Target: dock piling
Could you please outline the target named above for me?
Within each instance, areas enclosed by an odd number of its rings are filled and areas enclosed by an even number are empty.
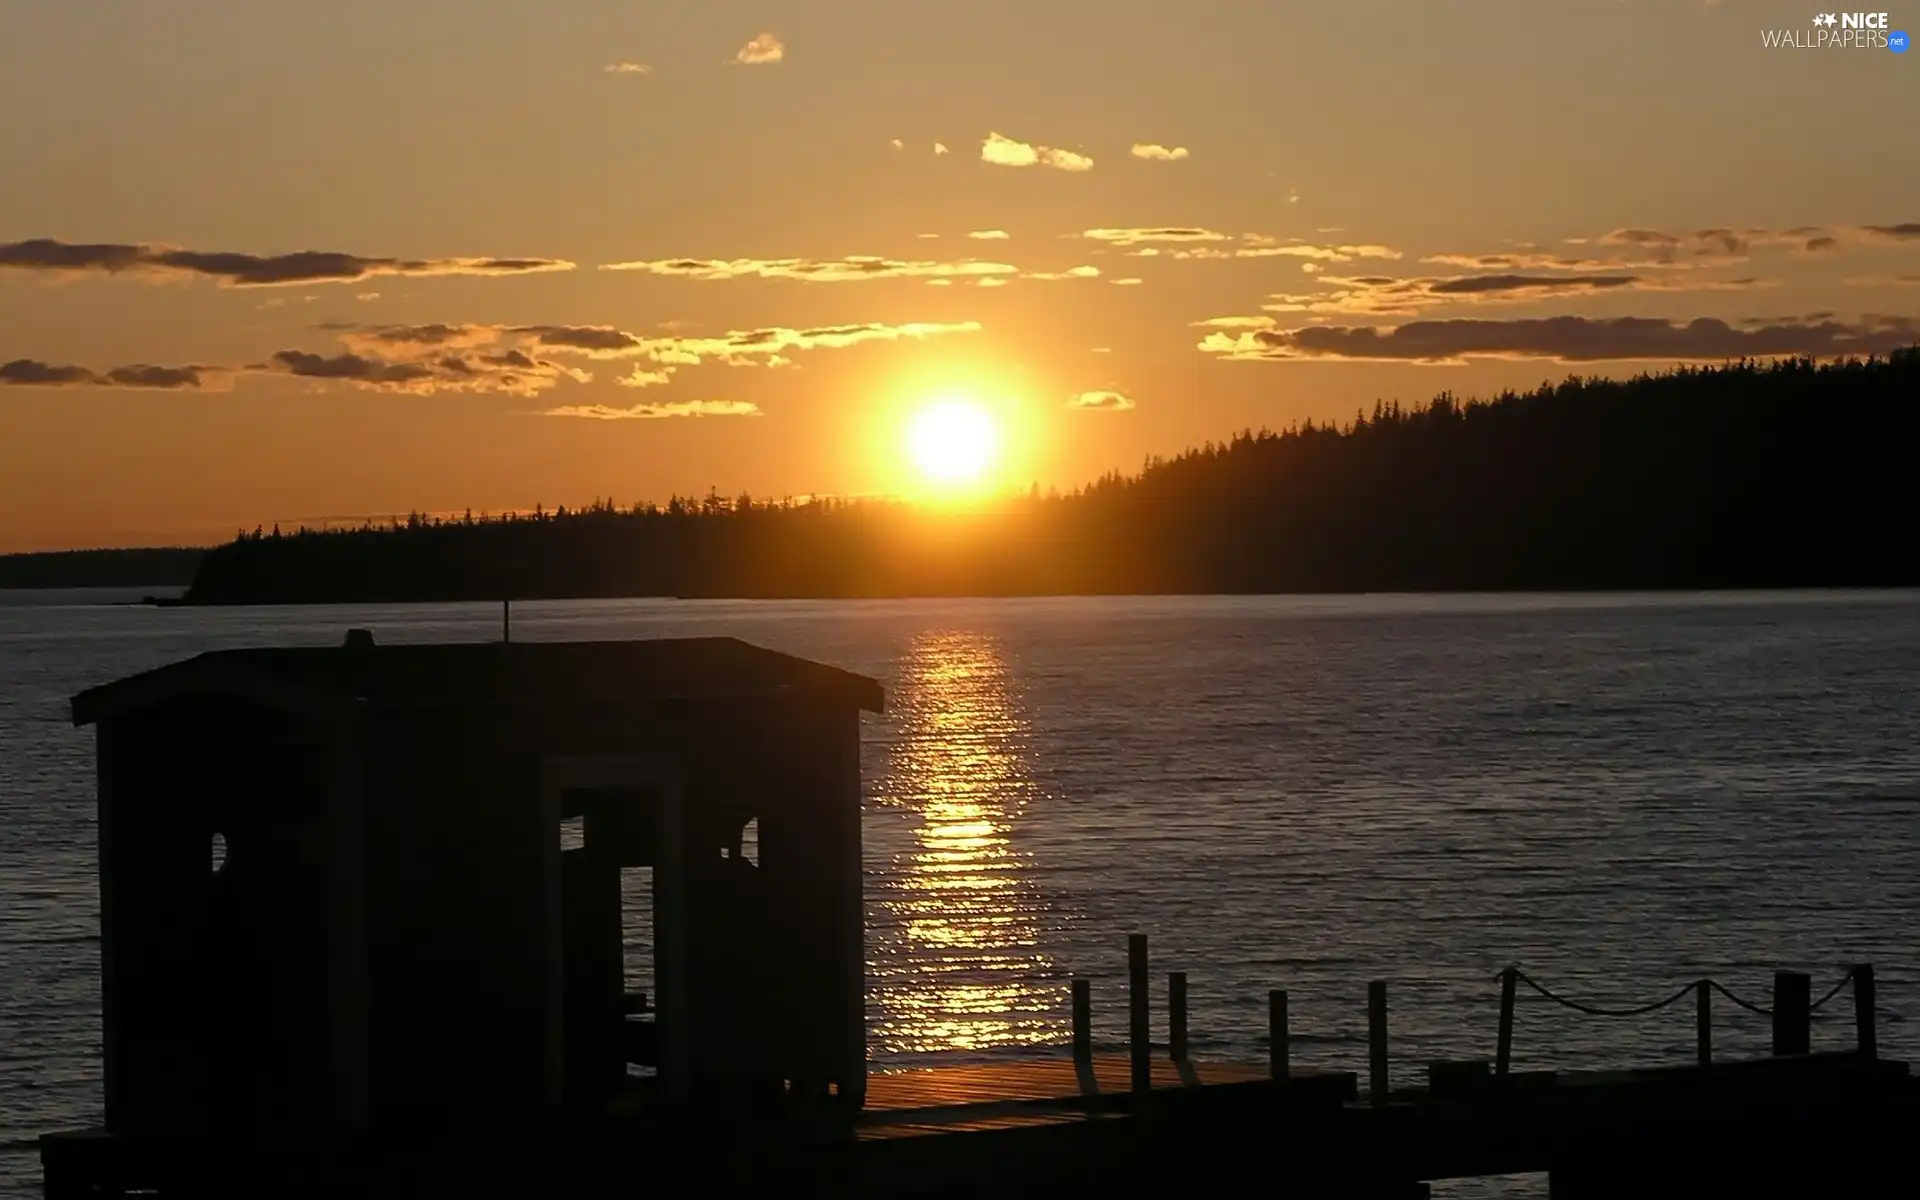
[[[1285,990],[1276,989],[1269,992],[1269,1062],[1271,1078],[1276,1081],[1286,1081],[1290,1076],[1290,1044],[1288,994]]]
[[[1712,1055],[1711,1008],[1711,982],[1706,979],[1700,979],[1695,986],[1697,1000],[1696,1015],[1697,1064],[1702,1068],[1710,1067]]]
[[[1368,992],[1370,1062],[1369,1083],[1371,1104],[1382,1107],[1388,1102],[1387,987],[1386,982],[1377,980],[1369,983]]]
[[[1072,1012],[1072,1053],[1077,1062],[1090,1062],[1092,1057],[1090,999],[1090,982],[1082,977],[1071,980]]]
[[[1775,974],[1772,1052],[1775,1057],[1810,1054],[1811,977],[1804,973],[1781,971]]]
[[[1851,976],[1851,982],[1855,1011],[1858,1053],[1864,1058],[1877,1059],[1877,1035],[1875,1021],[1875,1001],[1874,972],[1871,964],[1859,964],[1854,967]]]
[[[1168,974],[1169,996],[1169,1054],[1175,1062],[1184,1062],[1188,1056],[1187,976],[1185,972],[1172,972]]]
[[[1148,941],[1145,934],[1131,934],[1129,938],[1129,980],[1131,1089],[1135,1096],[1143,1098],[1150,1093],[1152,1077],[1149,1010],[1149,986]]]
[[[1512,1042],[1518,972],[1517,968],[1507,967],[1501,974],[1501,994],[1495,1074],[1500,1077],[1508,1076],[1510,1070]]]

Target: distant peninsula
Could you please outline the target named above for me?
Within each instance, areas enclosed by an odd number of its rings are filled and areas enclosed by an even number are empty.
[[[1624,380],[1582,379],[1465,403],[1445,393],[1423,406],[1380,405],[1349,423],[1244,433],[1063,494],[1031,495],[983,510],[947,514],[886,501],[765,502],[716,496],[626,507],[607,502],[507,518],[410,519],[355,530],[254,531],[204,555],[184,600],[191,605],[613,597],[833,598],[989,595],[1716,588],[1920,585],[1920,465],[1920,347],[1885,358],[1822,364],[1798,360],[1681,369]]]
[[[0,589],[154,588],[183,589],[192,581],[206,551],[200,548],[155,548],[104,549],[25,553],[0,555]]]

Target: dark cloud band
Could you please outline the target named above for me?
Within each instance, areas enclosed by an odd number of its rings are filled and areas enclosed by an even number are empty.
[[[1621,361],[1716,361],[1787,356],[1835,357],[1886,354],[1920,341],[1920,319],[1884,316],[1850,324],[1836,321],[1774,324],[1740,329],[1718,319],[1704,318],[1686,322],[1634,317],[1603,319],[1564,316],[1544,319],[1421,321],[1393,327],[1323,326],[1209,334],[1199,348],[1236,360],[1323,360],[1456,363],[1475,358],[1542,359],[1568,362]]]
[[[357,281],[376,276],[513,275],[574,269],[574,263],[542,258],[466,258],[410,259],[363,256],[338,252],[307,251],[271,256],[123,244],[69,244],[49,238],[0,244],[0,267],[51,273],[151,273],[213,278],[234,287],[263,287]]]

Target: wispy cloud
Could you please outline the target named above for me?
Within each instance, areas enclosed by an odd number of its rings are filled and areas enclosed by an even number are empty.
[[[1317,244],[1302,242],[1291,242],[1283,244],[1251,244],[1238,247],[1231,251],[1209,252],[1203,249],[1183,253],[1177,251],[1173,257],[1229,257],[1241,259],[1260,259],[1278,257],[1289,257],[1326,262],[1346,263],[1358,259],[1397,260],[1403,257],[1402,252],[1387,246],[1375,244]]]
[[[1800,226],[1780,229],[1718,227],[1678,232],[1640,228],[1620,228],[1595,238],[1569,238],[1568,243],[1630,248],[1645,253],[1653,266],[1696,266],[1739,261],[1762,249],[1789,249],[1805,255],[1819,256],[1843,251],[1851,247],[1891,241],[1920,241],[1920,222],[1881,225]]]
[[[1068,408],[1081,411],[1126,411],[1136,408],[1135,402],[1127,396],[1117,391],[1107,390],[1095,390],[1081,393],[1070,398],[1067,403]]]
[[[1174,243],[1219,242],[1231,240],[1227,234],[1200,227],[1136,227],[1132,228],[1099,228],[1086,230],[1079,234],[1080,238],[1126,247],[1160,243]]]
[[[1044,165],[1071,172],[1081,172],[1091,170],[1095,164],[1091,157],[1074,152],[1022,142],[992,131],[982,143],[980,160],[994,165],[1017,167]]]
[[[1155,161],[1179,161],[1189,158],[1189,151],[1183,146],[1170,147],[1155,143],[1135,143],[1131,149],[1132,156],[1139,159]]]
[[[733,400],[687,400],[619,407],[602,405],[584,405],[564,406],[548,410],[544,416],[607,420],[628,419],[654,419],[680,417],[741,416],[753,417],[761,415],[761,410],[752,402]]]
[[[607,64],[603,68],[604,73],[620,75],[646,75],[653,73],[653,68],[650,64],[628,61],[620,61]]]
[[[975,240],[1006,240],[1010,238],[1010,234],[1005,231],[996,229],[970,231],[968,237]]]
[[[1413,313],[1441,305],[1516,302],[1617,293],[1749,291],[1775,286],[1778,281],[1755,278],[1724,279],[1653,277],[1628,274],[1586,274],[1542,275],[1503,273],[1442,277],[1400,278],[1378,275],[1344,277],[1327,275],[1313,281],[1330,289],[1322,292],[1274,294],[1262,307],[1269,311],[1386,315]]]
[[[933,147],[933,151],[936,156],[942,156],[950,153],[949,149],[944,143],[936,142]]]
[[[1707,361],[1805,355],[1825,358],[1889,353],[1920,340],[1920,321],[1907,317],[1864,318],[1856,322],[1781,323],[1741,328],[1711,317],[1682,322],[1658,318],[1625,317],[1602,319],[1563,316],[1540,319],[1504,320],[1465,319],[1415,322],[1394,327],[1322,326],[1209,334],[1198,346],[1203,351],[1239,361],[1320,359],[1457,365],[1472,359],[1552,360],[1565,362],[1622,361]]]
[[[681,369],[709,364],[736,367],[780,368],[791,364],[787,352],[845,348],[869,342],[919,339],[980,330],[977,322],[839,325],[796,329],[774,327],[705,337],[680,335],[652,336],[610,326],[441,324],[327,327],[347,350],[330,356],[305,350],[284,350],[257,369],[399,393],[428,394],[441,391],[500,392],[528,396],[546,391],[566,380],[589,383],[593,375],[555,359],[568,358],[633,363],[626,373],[612,379],[619,387],[641,389],[670,384]],[[610,410],[627,416],[730,415],[718,409],[679,411],[674,401]]]
[[[0,244],[0,267],[54,274],[121,273],[209,277],[235,287],[263,287],[358,281],[377,276],[510,275],[572,270],[574,263],[546,258],[464,258],[406,259],[315,251],[267,256],[230,252],[207,252],[151,245],[125,244],[70,244],[48,238]]]
[[[786,46],[772,32],[762,32],[743,45],[731,61],[739,65],[766,65],[779,63],[785,58]]]
[[[1022,275],[1023,279],[1050,281],[1086,279],[1097,279],[1103,274],[1099,268],[1089,265],[1080,265],[1060,271],[1048,272],[1033,272]]]
[[[445,353],[401,359],[385,359],[354,352],[326,355],[293,348],[274,353],[265,369],[303,378],[341,382],[367,389],[424,395],[445,392],[500,393],[529,396],[548,390],[564,379],[588,383],[592,376],[580,370],[533,357],[516,348],[490,353]]]
[[[1404,256],[1398,249],[1376,244],[1315,244],[1297,238],[1285,240],[1262,234],[1245,234],[1239,238],[1205,227],[1173,227],[1149,228],[1107,228],[1083,230],[1078,237],[1098,241],[1127,250],[1132,257],[1189,260],[1215,260],[1289,258],[1340,263],[1363,259],[1397,260]],[[1237,240],[1239,245],[1224,245]]]
[[[970,277],[1017,274],[1018,268],[1008,264],[965,260],[955,262],[895,260],[869,256],[855,256],[839,259],[751,259],[717,260],[680,259],[624,262],[601,265],[600,270],[631,271],[704,280],[728,280],[744,278],[780,279],[813,282],[851,282],[898,278]]]
[[[0,386],[53,387],[100,387],[149,390],[195,390],[230,386],[232,372],[228,369],[200,365],[162,366],[143,364],[116,367],[100,372],[74,365],[57,365],[29,359],[17,359],[0,364]]]

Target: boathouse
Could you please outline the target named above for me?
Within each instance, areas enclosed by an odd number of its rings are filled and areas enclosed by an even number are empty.
[[[859,719],[884,703],[874,680],[727,638],[577,643],[382,645],[356,630],[338,647],[215,651],[87,691],[72,700],[73,722],[97,728],[106,1135],[229,1137],[274,1145],[391,1127],[515,1120],[535,1112],[662,1106],[737,1111],[795,1092],[858,1108],[865,1094]],[[651,908],[649,994],[634,988],[622,944],[637,887]]]

